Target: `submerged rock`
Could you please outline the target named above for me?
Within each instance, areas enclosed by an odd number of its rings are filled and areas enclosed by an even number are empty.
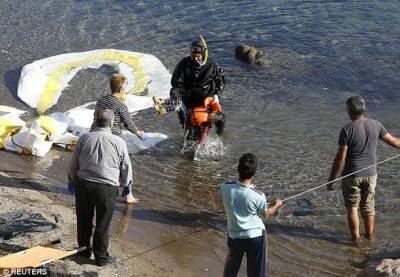
[[[315,205],[309,200],[307,199],[300,199],[296,201],[297,206],[292,212],[293,216],[304,216],[311,215],[315,213],[316,209]]]
[[[366,269],[358,276],[364,276],[368,277],[379,276],[389,277],[400,276],[400,259],[395,260],[389,259],[384,259],[377,265]]]
[[[293,50],[286,48],[282,48],[270,47],[261,49],[246,45],[241,45],[236,47],[235,52],[236,59],[244,61],[250,64],[256,65],[261,69],[268,69],[268,73],[271,74],[271,78],[275,78],[280,81],[284,78],[299,79],[303,82],[311,81],[315,83],[323,79],[320,75],[319,71],[307,62],[311,56],[305,56],[300,54]]]

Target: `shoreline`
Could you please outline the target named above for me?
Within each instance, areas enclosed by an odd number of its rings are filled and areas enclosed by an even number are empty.
[[[226,232],[219,227],[225,224],[219,217],[201,210],[182,211],[158,207],[149,198],[144,196],[137,204],[129,205],[117,201],[110,229],[110,254],[117,257],[117,263],[101,268],[95,266],[93,256],[89,265],[78,258],[68,258],[52,263],[48,268],[56,276],[70,276],[71,274],[95,276],[222,276],[227,251]],[[52,222],[57,224],[57,228],[45,233],[30,233],[4,242],[12,246],[32,247],[58,239],[63,240],[56,248],[71,250],[77,246],[76,237],[76,221],[73,195],[69,195],[65,183],[47,177],[31,169],[30,165],[36,161],[25,157],[4,152],[0,157],[0,213],[16,210],[22,208],[42,215]],[[362,268],[347,265],[341,269],[334,266],[322,267],[312,261],[302,264],[287,259],[300,250],[289,245],[287,240],[291,237],[298,237],[299,231],[309,234],[299,239],[312,241],[324,234],[323,230],[316,230],[294,225],[291,218],[279,217],[265,222],[268,235],[268,274],[272,276],[292,276],[293,272],[285,267],[286,262],[296,266],[300,273],[312,272],[323,276],[328,275],[343,276],[345,271],[356,277],[362,270],[376,265],[369,263]],[[333,240],[326,238],[319,241],[341,251],[347,247],[345,239]],[[246,276],[246,258],[243,263],[238,276]],[[356,253],[362,249],[353,248],[349,251]],[[0,246],[0,255],[5,255]]]
[[[95,266],[93,256],[89,263],[76,256],[54,262],[49,265],[49,272],[58,276],[74,274],[92,274],[102,276],[156,276],[162,274],[162,276],[221,276],[226,252],[223,248],[225,244],[225,239],[218,230],[213,230],[205,224],[199,223],[194,216],[183,220],[179,219],[180,214],[175,214],[146,209],[146,200],[133,205],[127,205],[118,200],[110,228],[110,253],[118,258],[116,263],[102,268]],[[55,247],[62,249],[72,249],[77,246],[76,239],[76,220],[74,206],[74,198],[67,194],[66,185],[63,189],[60,182],[48,178],[40,174],[26,174],[11,169],[11,165],[5,159],[0,159],[0,209],[1,213],[22,209],[41,214],[47,219],[58,226],[54,230],[42,233],[30,233],[5,241],[9,245],[17,245],[21,247],[31,247],[61,238],[61,243]]]

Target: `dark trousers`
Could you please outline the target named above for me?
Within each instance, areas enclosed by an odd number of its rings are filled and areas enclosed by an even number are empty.
[[[118,188],[114,186],[84,180],[80,179],[76,186],[76,204],[77,226],[77,235],[79,247],[87,246],[89,250],[93,227],[93,222],[94,212],[96,209],[96,226],[93,235],[93,250],[96,260],[107,259],[108,253],[107,251],[109,242],[109,227],[112,217],[118,192]]]
[[[247,259],[247,276],[252,277],[266,277],[266,237],[264,232],[263,235],[259,237],[247,239],[232,239],[228,237],[228,246],[229,250],[226,261],[224,271],[224,277],[234,277],[238,274],[242,261],[244,253],[246,253]]]

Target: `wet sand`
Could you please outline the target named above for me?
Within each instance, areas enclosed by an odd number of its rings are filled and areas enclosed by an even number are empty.
[[[127,205],[119,201],[116,206],[110,230],[110,254],[117,256],[117,263],[103,268],[95,267],[93,257],[89,263],[84,259],[73,257],[52,263],[49,268],[50,272],[56,276],[89,274],[89,276],[222,276],[225,257],[227,252],[225,226],[224,220],[206,212],[185,213],[174,210],[159,209],[151,203],[151,199],[141,199],[139,203],[134,205]],[[5,242],[8,246],[28,247],[43,244],[56,239],[61,239],[62,243],[56,247],[64,249],[72,249],[77,246],[76,241],[76,219],[74,207],[74,198],[68,194],[65,182],[50,178],[34,171],[31,163],[38,163],[35,158],[17,155],[3,150],[0,156],[0,211],[6,212],[21,208],[40,213],[46,218],[57,225],[57,229],[44,233],[32,233],[28,235],[15,238]],[[282,264],[271,261],[268,267],[269,274],[275,276],[291,276],[290,272],[286,272]],[[268,240],[279,247],[281,243],[275,234],[268,235]],[[246,276],[246,259],[244,258],[239,276]],[[64,175],[61,168],[59,173],[49,172],[45,175],[60,176]],[[274,255],[274,247],[270,247],[269,253]],[[3,244],[1,255],[6,254]]]

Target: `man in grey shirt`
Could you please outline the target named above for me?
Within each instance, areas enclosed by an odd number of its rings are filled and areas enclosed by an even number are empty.
[[[87,246],[87,251],[81,252],[81,256],[91,257],[90,240],[92,235],[94,211],[96,208],[96,225],[93,236],[93,250],[97,266],[103,266],[116,260],[108,254],[107,250],[108,246],[108,239],[109,227],[112,217],[119,186],[122,185],[124,188],[123,196],[128,196],[131,192],[133,174],[126,144],[121,138],[111,133],[111,129],[114,118],[114,114],[112,110],[108,109],[98,110],[97,128],[91,132],[83,135],[79,138],[75,150],[71,159],[68,174],[70,192],[74,188],[76,195],[77,235],[79,247]]]
[[[393,147],[400,148],[400,139],[396,138],[389,134],[380,122],[372,119],[366,118],[364,114],[366,109],[364,99],[360,96],[354,96],[347,99],[347,111],[351,121],[341,130],[339,138],[339,148],[333,164],[330,176],[328,182],[334,180],[341,169],[344,165],[342,176],[358,172],[342,180],[342,190],[347,211],[348,223],[351,234],[352,241],[356,242],[360,239],[358,209],[359,208],[364,221],[365,233],[365,237],[370,241],[374,235],[374,226],[375,206],[374,199],[377,176],[377,172],[376,165],[365,170],[361,170],[377,163],[376,151],[378,139],[381,139]],[[328,190],[333,190],[333,183],[328,185]]]

